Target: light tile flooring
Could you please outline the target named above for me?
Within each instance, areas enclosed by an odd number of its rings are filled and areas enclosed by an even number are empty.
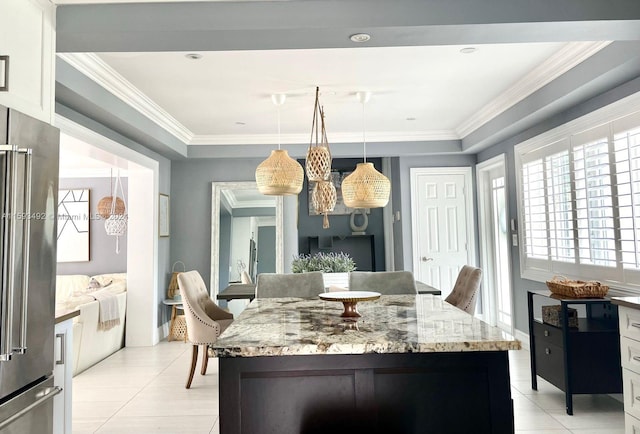
[[[154,347],[126,348],[75,377],[73,384],[73,433],[219,433],[218,412],[217,359],[210,359],[207,375],[202,377],[197,369],[190,391],[185,389],[184,385],[191,355],[191,345],[180,342],[162,342]],[[624,434],[623,403],[607,395],[574,395],[574,416],[565,415],[564,393],[542,379],[538,382],[538,391],[532,391],[530,383],[529,353],[524,350],[510,353],[512,394],[514,402],[516,434]]]

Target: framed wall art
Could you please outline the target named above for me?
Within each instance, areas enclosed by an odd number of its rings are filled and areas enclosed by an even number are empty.
[[[57,217],[58,221],[57,242],[57,262],[81,262],[90,260],[90,222],[91,218],[90,211],[90,189],[58,190],[58,210]]]
[[[342,181],[350,174],[353,173],[350,171],[331,171],[331,178],[336,189],[337,197],[336,204],[333,211],[328,214],[331,215],[347,215],[352,214],[353,208],[347,207],[344,203],[341,188]],[[311,199],[314,186],[315,186],[315,182],[308,182],[308,212],[310,216],[314,216],[319,215],[313,207]]]
[[[168,237],[170,234],[170,224],[169,217],[170,213],[169,204],[169,195],[161,194],[159,196],[159,233],[159,237]]]

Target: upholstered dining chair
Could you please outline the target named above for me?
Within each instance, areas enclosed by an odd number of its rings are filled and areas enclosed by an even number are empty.
[[[280,274],[272,273],[262,273],[257,276],[256,291],[256,298],[262,298],[291,297],[308,298],[316,297],[321,293],[325,292],[322,272],[309,272],[305,273]]]
[[[178,274],[178,283],[180,292],[182,296],[184,310],[188,333],[188,339],[193,346],[192,351],[192,359],[186,389],[190,388],[197,363],[199,345],[203,347],[201,375],[206,375],[209,354],[208,346],[216,342],[218,336],[233,322],[233,315],[217,306],[210,297],[205,284],[198,271],[189,271]]]
[[[460,271],[455,283],[452,291],[445,300],[447,302],[472,315],[474,315],[478,291],[481,281],[482,273],[481,269],[472,266],[464,265]]]
[[[409,271],[370,272],[362,272],[354,271],[349,273],[349,290],[354,291],[374,291],[386,295],[417,294],[416,285],[413,273]]]

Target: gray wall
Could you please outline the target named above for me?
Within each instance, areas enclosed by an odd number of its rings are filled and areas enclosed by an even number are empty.
[[[171,186],[171,231],[174,241],[171,247],[171,261],[182,260],[186,265],[187,270],[198,270],[207,285],[210,281],[211,251],[211,198],[212,192],[211,181],[255,181],[255,168],[263,160],[257,159],[192,159],[188,160],[173,161],[171,169],[173,182]]]
[[[274,256],[276,237],[275,226],[262,226],[258,228],[258,243],[257,256],[258,260],[257,269],[257,274],[264,273],[274,273],[276,270],[275,254]]]
[[[350,215],[329,215],[330,228],[324,230],[322,226],[323,216],[309,215],[308,208],[309,199],[308,190],[308,181],[306,176],[302,192],[298,195],[299,205],[298,209],[299,241],[299,252],[309,252],[308,237],[339,236],[351,235]],[[369,222],[365,234],[374,236],[375,248],[375,261],[376,271],[385,271],[385,266],[383,213],[381,208],[373,208],[368,216]],[[351,171],[355,169],[357,163],[361,163],[363,159],[339,159],[333,158],[332,169]],[[377,170],[381,172],[381,158],[373,158],[366,161],[373,163]],[[304,160],[298,161],[304,166]],[[286,262],[290,258],[284,258]]]
[[[639,77],[574,107],[544,121],[527,130],[485,150],[478,154],[478,162],[482,162],[504,153],[506,157],[506,165],[508,189],[508,206],[509,218],[517,218],[517,191],[514,154],[514,146],[528,139],[559,126],[629,95],[640,91],[640,79]],[[519,247],[511,246],[512,264],[512,285],[515,309],[514,314],[514,324],[516,329],[528,333],[528,320],[526,292],[530,289],[545,289],[547,285],[543,283],[521,278]]]
[[[219,272],[219,291],[220,291],[227,287],[229,283],[229,275],[230,257],[229,253],[231,249],[231,225],[232,219],[231,215],[225,212],[221,212],[220,219],[220,237]]]
[[[127,235],[120,237],[120,254],[115,253],[115,237],[107,235],[104,226],[105,220],[97,214],[97,204],[103,197],[111,195],[109,178],[59,178],[59,189],[90,189],[90,194],[89,198],[90,204],[89,212],[91,217],[89,229],[90,251],[90,260],[86,262],[63,262],[57,264],[57,275],[75,274],[92,275],[109,273],[126,272],[127,268]],[[126,177],[121,179],[126,200],[128,196],[127,191],[128,183]],[[117,196],[121,196],[119,190]]]

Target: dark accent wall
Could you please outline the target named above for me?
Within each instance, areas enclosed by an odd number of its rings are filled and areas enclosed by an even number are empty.
[[[351,235],[350,220],[350,215],[329,215],[330,228],[323,230],[323,216],[309,215],[308,211],[309,205],[308,182],[305,176],[303,191],[299,194],[298,213],[298,226],[299,252],[308,254],[310,247],[307,237],[342,237]],[[382,271],[386,270],[385,263],[383,213],[382,208],[370,209],[368,226],[365,234],[374,236],[375,254],[375,271]],[[353,171],[358,163],[362,162],[362,159],[333,159],[332,169],[340,171]],[[373,163],[376,170],[381,171],[381,158],[373,158],[366,161]],[[291,260],[291,258],[285,258],[285,262]],[[304,167],[304,160],[299,160]]]
[[[90,207],[89,211],[90,217],[90,260],[85,262],[62,262],[57,264],[57,275],[80,274],[92,276],[100,274],[126,272],[127,268],[127,235],[120,237],[120,254],[115,252],[116,237],[107,235],[104,225],[106,221],[98,215],[97,204],[103,197],[111,195],[109,178],[59,178],[59,189],[90,189]],[[126,200],[128,183],[126,178],[121,178]],[[120,191],[117,196],[121,196]]]

